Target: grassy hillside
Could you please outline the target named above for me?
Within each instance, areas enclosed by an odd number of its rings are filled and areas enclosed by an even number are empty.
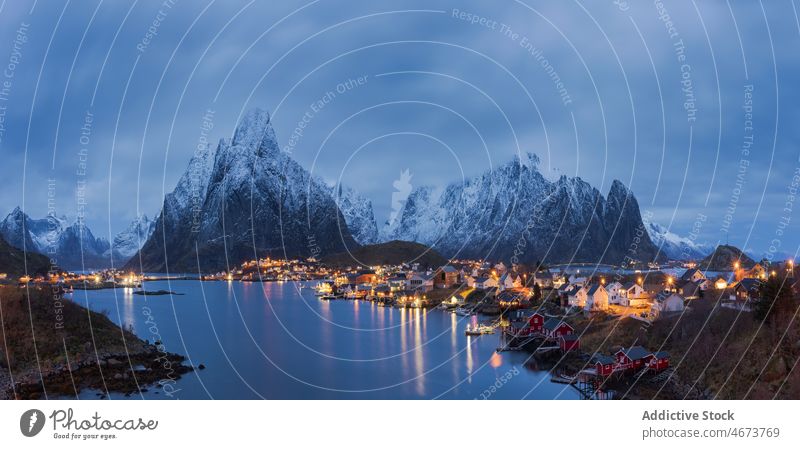
[[[0,397],[38,398],[44,394],[72,396],[84,388],[89,388],[107,391],[133,392],[161,378],[177,378],[191,368],[180,366],[183,357],[161,352],[130,332],[122,329],[103,314],[90,311],[71,301],[56,295],[47,287],[21,288],[3,285],[0,289],[0,309],[2,321],[0,336],[0,372],[10,373],[19,385],[12,392],[9,385],[0,385]],[[140,366],[134,373],[132,366]]]
[[[573,321],[580,332],[586,330],[581,339],[582,348],[589,353],[596,351],[608,354],[617,350],[620,346],[641,345],[650,350],[667,350],[671,356],[671,364],[675,369],[675,382],[662,390],[642,383],[636,385],[638,390],[632,397],[668,399],[696,398],[700,397],[726,399],[800,399],[800,369],[791,369],[800,359],[800,324],[791,318],[797,310],[797,301],[793,302],[793,310],[781,310],[780,315],[762,324],[752,313],[723,308],[716,304],[716,297],[710,297],[690,302],[690,311],[682,315],[656,321],[649,327],[641,322],[630,318],[621,319],[599,314],[591,319],[581,317]]]
[[[10,245],[0,236],[0,273],[6,273],[11,277],[17,277],[25,274],[25,263],[27,258],[27,270],[28,274],[39,274],[46,273],[49,268],[49,259],[41,254],[30,252],[25,252]]]
[[[350,252],[336,254],[324,257],[321,261],[327,265],[336,267],[351,266],[394,265],[419,263],[422,268],[442,266],[449,261],[434,250],[419,243],[395,240],[385,243],[363,246]]]

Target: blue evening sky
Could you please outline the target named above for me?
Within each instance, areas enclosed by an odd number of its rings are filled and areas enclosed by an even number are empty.
[[[46,215],[49,203],[61,215],[75,216],[81,207],[94,234],[110,237],[140,213],[157,215],[164,194],[172,190],[199,141],[205,112],[213,110],[212,144],[230,135],[241,113],[255,106],[270,110],[280,143],[286,148],[296,125],[306,115],[307,127],[289,149],[301,164],[331,183],[340,180],[372,199],[379,223],[389,217],[394,181],[408,168],[412,185],[444,185],[510,160],[516,153],[536,152],[546,177],[581,176],[605,194],[615,178],[633,189],[643,212],[680,235],[689,235],[700,213],[707,218],[698,229],[700,242],[729,241],[762,257],[773,245],[775,254],[796,253],[800,240],[792,196],[794,175],[800,170],[798,143],[798,96],[800,29],[793,1],[614,2],[560,1],[174,1],[0,1],[0,124],[1,177],[0,210],[4,214],[19,204],[34,218]],[[92,130],[81,132],[90,113]]]

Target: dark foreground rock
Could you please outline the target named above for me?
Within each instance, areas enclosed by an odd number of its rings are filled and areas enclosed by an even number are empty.
[[[175,392],[174,384],[185,374],[194,370],[192,366],[184,365],[185,357],[177,354],[159,352],[154,346],[147,352],[136,354],[114,354],[105,356],[100,359],[87,360],[68,366],[57,366],[42,372],[41,379],[38,370],[30,370],[17,379],[0,397],[20,399],[39,399],[59,397],[67,398],[74,397],[86,389],[99,391],[101,396],[105,396],[109,393],[121,393],[128,396],[146,392],[151,388],[157,388]]]

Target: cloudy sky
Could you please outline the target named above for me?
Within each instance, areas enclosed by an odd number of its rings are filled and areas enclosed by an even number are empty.
[[[800,31],[794,2],[677,2],[393,1],[353,2],[331,1],[127,1],[33,2],[0,0],[0,149],[2,153],[0,203],[3,214],[19,204],[33,217],[45,216],[49,206],[71,217],[82,211],[96,235],[113,236],[138,214],[158,215],[164,194],[172,190],[199,141],[206,111],[213,111],[212,142],[230,136],[239,117],[253,106],[271,110],[276,133],[284,147],[304,114],[311,115],[302,137],[292,140],[291,152],[301,164],[331,183],[341,180],[372,199],[379,222],[389,217],[394,180],[407,168],[413,185],[443,185],[508,161],[517,153],[536,152],[546,177],[579,176],[606,193],[615,178],[632,187],[645,214],[683,236],[698,230],[698,241],[712,244],[727,240],[758,255],[795,253],[800,243],[793,196],[793,177],[800,168],[797,125]]]

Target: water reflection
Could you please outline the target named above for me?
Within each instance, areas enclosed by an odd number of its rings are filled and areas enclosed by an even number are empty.
[[[169,289],[186,295],[171,301],[167,298],[156,300],[126,292],[121,297],[112,290],[87,291],[88,302],[93,310],[114,310],[118,304],[120,313],[110,317],[135,326],[136,333],[143,338],[150,334],[140,309],[146,305],[158,319],[158,330],[167,348],[190,356],[194,363],[203,363],[207,368],[179,380],[180,399],[218,398],[225,399],[251,399],[262,397],[281,399],[402,399],[421,398],[472,399],[511,367],[524,364],[527,354],[510,353],[494,354],[502,334],[467,337],[463,329],[470,320],[445,311],[428,309],[397,309],[350,301],[323,301],[314,297],[304,298],[310,292],[272,283],[248,286],[237,282],[151,281],[147,290]],[[578,397],[573,392],[549,381],[547,371],[522,370],[519,379],[506,385],[492,398],[499,399],[518,399],[530,393],[530,398]],[[147,394],[148,399],[163,397]]]
[[[414,351],[415,357],[417,393],[421,395],[421,396],[425,394],[425,372],[423,348],[422,328],[421,323],[425,318],[425,314],[418,308],[414,309],[414,318],[413,323],[415,331],[414,343],[415,347]]]

